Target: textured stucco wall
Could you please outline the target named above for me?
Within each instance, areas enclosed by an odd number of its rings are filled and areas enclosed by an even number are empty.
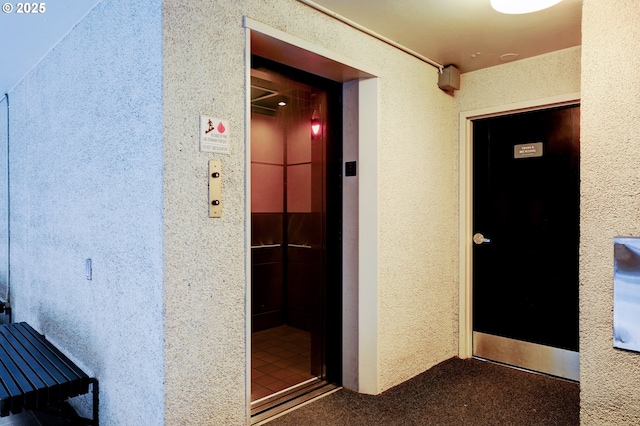
[[[535,100],[560,95],[580,92],[580,62],[581,48],[578,46],[546,54],[472,72],[461,74],[461,90],[456,95],[459,113],[467,111],[491,107],[505,106],[505,110],[509,108],[509,104]]]
[[[375,45],[381,53],[366,52],[373,57],[381,57],[375,64],[384,70],[380,78],[380,104],[378,154],[379,274],[379,379],[380,391],[402,382],[449,357],[457,355],[458,272],[457,267],[457,173],[455,100],[438,88],[436,69],[386,46]]]
[[[640,385],[640,353],[613,349],[612,322],[613,292],[613,237],[618,236],[640,236],[640,166],[637,160],[640,156],[640,59],[637,53],[640,36],[638,21],[640,14],[640,2],[633,0],[584,0],[583,9],[582,88],[581,129],[581,214],[580,287],[581,336],[580,340],[581,362],[581,422],[586,425],[627,425],[640,423],[640,406],[638,396]]]
[[[378,142],[379,177],[379,324],[379,383],[380,391],[400,382],[457,353],[457,310],[456,119],[453,99],[437,88],[437,70],[293,0],[231,2],[225,1],[200,2],[196,0],[164,3],[165,219],[166,385],[166,415],[168,424],[239,424],[245,421],[245,256],[245,76],[243,15],[380,70],[380,138]],[[223,218],[207,218],[207,162],[213,155],[198,152],[198,115],[208,114],[228,119],[231,127],[231,154],[218,156],[223,162]]]
[[[162,37],[160,0],[141,1],[105,1],[98,4],[25,78],[10,94],[11,250],[12,302],[16,321],[27,321],[100,381],[100,421],[105,425],[162,424],[164,420],[162,297]],[[88,257],[93,260],[93,280],[85,279],[85,261]]]
[[[244,424],[246,417],[245,354],[245,208],[244,132],[245,120],[244,34],[240,9],[247,2],[208,1],[165,1],[163,8],[164,73],[165,271],[165,318],[166,420],[169,425],[187,424],[218,425]],[[211,115],[229,120],[230,154],[216,157],[199,151],[199,114]],[[222,159],[222,218],[208,218],[208,162],[210,158]]]

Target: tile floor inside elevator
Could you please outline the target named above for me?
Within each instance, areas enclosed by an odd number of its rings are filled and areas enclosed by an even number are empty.
[[[315,377],[310,374],[310,333],[306,331],[285,325],[252,333],[251,376],[251,402],[256,401]]]

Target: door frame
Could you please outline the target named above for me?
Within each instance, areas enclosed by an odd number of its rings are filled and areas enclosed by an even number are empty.
[[[245,32],[245,236],[245,363],[245,398],[247,424],[251,424],[251,244],[250,238],[251,220],[251,102],[250,97],[251,75],[251,55],[255,54],[286,65],[343,83],[343,162],[358,160],[357,176],[343,179],[343,202],[342,341],[342,383],[344,387],[361,393],[376,394],[380,392],[378,366],[378,188],[378,158],[379,72],[367,64],[356,61],[245,16],[242,21]]]
[[[576,105],[580,103],[580,92],[575,92],[556,96],[510,104],[488,107],[481,109],[460,112],[459,117],[459,344],[458,357],[463,358],[471,358],[473,354],[473,331],[472,276],[473,258],[472,253],[473,243],[472,239],[473,231],[473,131],[473,120],[481,118],[495,117],[520,112],[540,110],[561,106]]]

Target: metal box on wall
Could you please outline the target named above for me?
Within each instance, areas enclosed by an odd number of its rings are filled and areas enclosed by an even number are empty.
[[[614,292],[613,323],[614,347],[629,350],[640,351],[640,237],[615,237],[614,242]]]
[[[439,75],[438,80],[438,84],[439,88],[445,91],[450,92],[460,89],[460,71],[454,65],[450,65],[443,68]]]

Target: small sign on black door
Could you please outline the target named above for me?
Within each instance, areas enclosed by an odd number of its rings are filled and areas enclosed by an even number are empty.
[[[517,159],[522,158],[537,157],[541,157],[543,154],[543,142],[537,142],[535,143],[519,144],[514,146],[514,158]]]

